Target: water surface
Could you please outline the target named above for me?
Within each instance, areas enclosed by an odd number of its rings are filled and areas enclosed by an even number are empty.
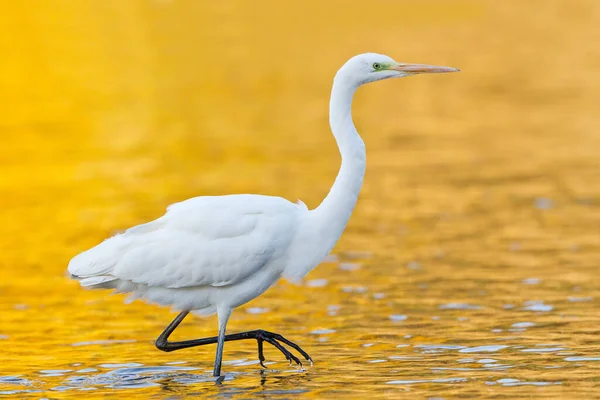
[[[2,146],[0,152],[0,396],[14,398],[182,398],[193,395],[220,398],[448,398],[468,397],[589,398],[597,393],[600,368],[598,267],[600,263],[600,142],[599,5],[598,1],[373,1],[367,6],[345,2],[256,2],[116,1],[30,3],[20,1],[1,6],[0,49],[4,55],[0,68]],[[160,216],[168,204],[196,195],[249,192],[280,195],[315,207],[328,191],[340,162],[327,126],[327,100],[333,73],[350,55],[367,50],[385,52],[403,61],[443,64],[462,68],[461,74],[426,76],[369,85],[357,94],[354,117],[369,149],[364,191],[344,236],[330,257],[298,286],[283,281],[232,315],[230,332],[261,328],[282,333],[313,355],[315,366],[290,367],[278,352],[267,346],[268,370],[260,371],[254,342],[226,344],[223,382],[217,385],[211,376],[214,347],[161,354],[152,343],[175,314],[144,303],[123,304],[121,296],[82,290],[63,275],[69,258],[113,233]],[[186,320],[174,337],[184,339],[215,335],[216,318]]]

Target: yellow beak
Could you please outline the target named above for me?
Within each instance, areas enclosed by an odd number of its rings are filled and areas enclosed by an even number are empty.
[[[456,72],[460,71],[459,69],[450,67],[442,66],[438,66],[422,64],[410,64],[398,63],[390,69],[401,72],[413,74],[426,73],[443,73]]]

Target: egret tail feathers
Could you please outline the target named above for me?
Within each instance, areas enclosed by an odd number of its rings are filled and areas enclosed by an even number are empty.
[[[114,288],[116,283],[117,278],[110,276],[100,276],[85,278],[80,278],[76,276],[72,275],[72,278],[77,279],[82,287],[95,288]]]
[[[108,239],[96,246],[76,256],[69,262],[68,271],[72,278],[79,280],[82,286],[95,286],[104,284],[117,278],[111,276],[117,263],[127,249],[131,244],[131,240],[121,234]]]

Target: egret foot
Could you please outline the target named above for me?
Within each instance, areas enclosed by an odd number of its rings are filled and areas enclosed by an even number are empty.
[[[312,365],[313,361],[311,357],[299,346],[279,334],[261,330],[254,330],[245,332],[230,334],[224,336],[224,341],[234,341],[248,339],[254,339],[257,341],[259,361],[262,367],[267,368],[264,364],[265,358],[263,352],[263,342],[269,343],[278,349],[286,358],[290,362],[302,366],[301,360],[284,347],[281,343],[283,343],[299,352]],[[183,311],[171,322],[158,338],[155,343],[156,347],[162,351],[169,352],[182,349],[210,344],[214,344],[218,342],[218,336],[212,337],[181,341],[173,342],[167,341],[170,335],[187,315],[189,311]],[[215,376],[220,376],[220,364],[218,370],[215,370]]]
[[[263,352],[263,342],[267,342],[277,348],[286,358],[290,362],[290,366],[294,362],[302,368],[302,363],[299,358],[293,354],[278,342],[281,342],[291,347],[297,351],[308,361],[312,364],[313,362],[312,358],[298,345],[279,334],[274,333],[262,330],[256,330],[247,332],[240,333],[240,335],[247,335],[247,338],[253,338],[257,340],[258,348],[258,356],[260,363],[263,368],[267,368],[264,364],[265,358]]]

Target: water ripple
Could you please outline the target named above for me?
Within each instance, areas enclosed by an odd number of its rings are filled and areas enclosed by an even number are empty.
[[[422,353],[432,353],[443,352],[449,350],[458,350],[463,349],[467,346],[454,345],[436,344],[421,344],[413,346],[417,349],[421,350]]]
[[[503,378],[496,381],[489,381],[485,383],[488,385],[492,385],[499,384],[503,386],[538,386],[559,385],[563,382],[559,382],[531,381],[521,381],[517,379],[509,378]]]
[[[387,384],[402,385],[418,384],[437,383],[456,383],[467,382],[467,378],[457,377],[453,377],[451,378],[430,379],[408,380],[394,380],[386,382]]]
[[[507,348],[510,346],[502,345],[486,345],[482,346],[478,346],[474,347],[466,348],[459,350],[460,353],[470,353],[491,352],[496,352]]]
[[[312,331],[311,330],[310,334],[319,335],[335,333],[337,331],[333,329],[316,329]]]
[[[548,353],[566,350],[565,348],[557,347],[551,348],[553,347],[548,347],[550,348],[528,348],[520,350],[521,352],[530,353]]]
[[[192,374],[189,372],[199,370],[199,368],[182,366],[168,366],[142,366],[118,368],[110,371],[93,375],[74,375],[67,378],[64,384],[54,387],[53,390],[63,391],[73,389],[84,390],[90,390],[96,387],[108,387],[114,389],[126,389],[151,387],[161,385],[160,380],[167,379],[174,381],[184,383],[210,382],[218,379],[209,374]],[[224,380],[231,380],[235,376],[232,374],[227,374]]]
[[[441,305],[437,308],[447,310],[478,310],[482,308],[482,306],[478,305],[474,305],[466,303],[446,303],[448,304]]]
[[[543,301],[527,301],[526,303],[525,301],[525,306],[522,310],[530,311],[543,312],[547,312],[552,311],[554,307],[550,305],[544,304]]]

